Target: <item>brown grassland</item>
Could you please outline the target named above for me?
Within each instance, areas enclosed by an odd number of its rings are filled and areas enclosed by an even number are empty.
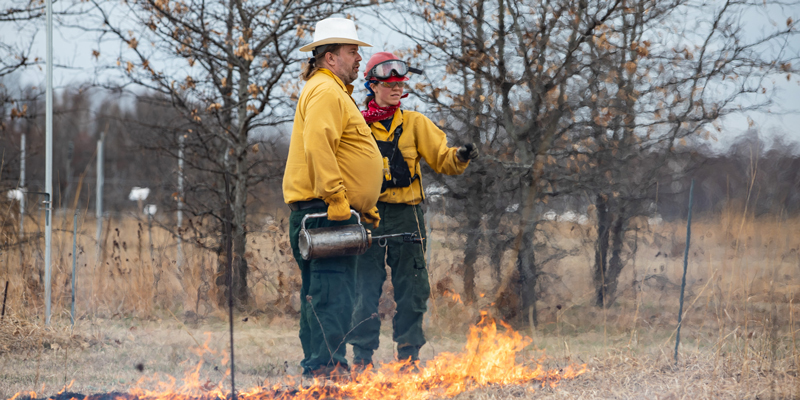
[[[800,292],[800,217],[754,216],[732,209],[693,221],[679,362],[673,360],[685,237],[685,220],[650,226],[644,221],[635,220],[624,253],[626,262],[616,303],[607,309],[594,307],[590,267],[593,260],[594,227],[563,222],[544,222],[540,229],[550,245],[566,251],[543,266],[538,325],[525,327],[521,332],[534,340],[518,357],[519,363],[557,368],[586,363],[589,371],[552,389],[537,384],[486,387],[459,394],[460,399],[542,398],[547,399],[800,399],[800,392],[795,303]],[[94,239],[95,219],[79,217],[76,320],[73,328],[70,323],[72,236],[72,212],[68,212],[54,219],[52,294],[53,309],[51,326],[44,326],[43,288],[39,280],[44,241],[28,243],[24,249],[11,248],[0,254],[0,291],[9,282],[5,316],[0,325],[0,398],[9,398],[19,391],[35,391],[39,397],[53,395],[69,384],[71,392],[92,393],[128,390],[133,387],[158,389],[174,375],[178,384],[202,362],[196,378],[209,387],[230,387],[226,375],[229,343],[226,309],[216,306],[216,254],[184,242],[185,262],[178,268],[174,238],[154,223],[151,252],[147,223],[132,216],[109,220],[104,231],[105,248],[98,256]],[[289,248],[285,215],[256,216],[248,255],[252,308],[235,316],[236,388],[250,388],[298,374],[302,353],[298,339],[299,275]],[[420,354],[424,362],[443,352],[457,352],[463,346],[469,326],[478,321],[480,310],[491,310],[502,277],[513,269],[513,251],[507,251],[502,260],[479,257],[476,284],[482,298],[470,306],[461,303],[460,260],[464,240],[452,218],[430,217],[429,269],[433,291],[425,324],[429,342]],[[377,362],[393,360],[391,336],[392,301],[387,298],[382,304],[383,332]],[[29,220],[28,233],[42,229]]]

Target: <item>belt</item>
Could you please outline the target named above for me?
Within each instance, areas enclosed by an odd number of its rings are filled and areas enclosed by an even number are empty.
[[[313,200],[295,202],[287,204],[292,211],[297,211],[314,208],[327,208],[327,204],[323,200],[319,199],[311,199]]]

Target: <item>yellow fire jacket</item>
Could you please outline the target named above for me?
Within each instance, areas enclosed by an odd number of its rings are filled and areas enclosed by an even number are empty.
[[[383,141],[393,141],[395,129],[402,123],[403,131],[398,142],[398,147],[408,165],[412,178],[415,174],[421,176],[408,187],[400,188],[389,188],[380,195],[379,201],[390,203],[419,204],[424,197],[419,161],[422,157],[435,172],[450,175],[457,175],[463,173],[470,161],[462,162],[456,157],[457,147],[448,147],[445,133],[434,124],[429,118],[418,112],[399,109],[395,112],[389,133],[380,122],[371,123],[370,127],[375,139]]]
[[[345,84],[329,70],[321,69],[309,79],[303,89],[297,105],[290,142],[289,152],[283,180],[283,191],[285,203],[290,203],[315,199],[324,199],[345,189],[350,205],[356,210],[363,213],[376,206],[382,182],[382,158],[368,126],[351,96],[354,86]]]

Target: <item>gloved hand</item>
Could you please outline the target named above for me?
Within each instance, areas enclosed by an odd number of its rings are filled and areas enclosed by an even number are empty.
[[[323,200],[328,205],[327,212],[327,219],[333,221],[345,221],[351,219],[350,206],[346,197],[345,190],[334,194]]]
[[[464,162],[477,158],[479,154],[477,148],[474,143],[469,143],[463,146],[462,146],[457,150],[456,154],[459,161]]]
[[[373,207],[373,208],[362,214],[362,217],[365,222],[373,224],[373,229],[377,229],[379,225],[381,219],[377,207]]]

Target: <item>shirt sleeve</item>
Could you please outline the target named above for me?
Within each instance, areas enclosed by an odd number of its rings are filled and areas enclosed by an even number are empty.
[[[433,123],[430,119],[423,115],[418,113],[414,122],[414,130],[417,149],[419,153],[436,173],[451,175],[463,174],[470,161],[462,162],[456,157],[457,147],[448,147],[446,134]]]
[[[336,156],[343,131],[344,110],[338,96],[328,88],[318,88],[309,98],[307,104],[303,134],[305,157],[311,181],[314,182],[314,195],[324,199],[345,189]]]

